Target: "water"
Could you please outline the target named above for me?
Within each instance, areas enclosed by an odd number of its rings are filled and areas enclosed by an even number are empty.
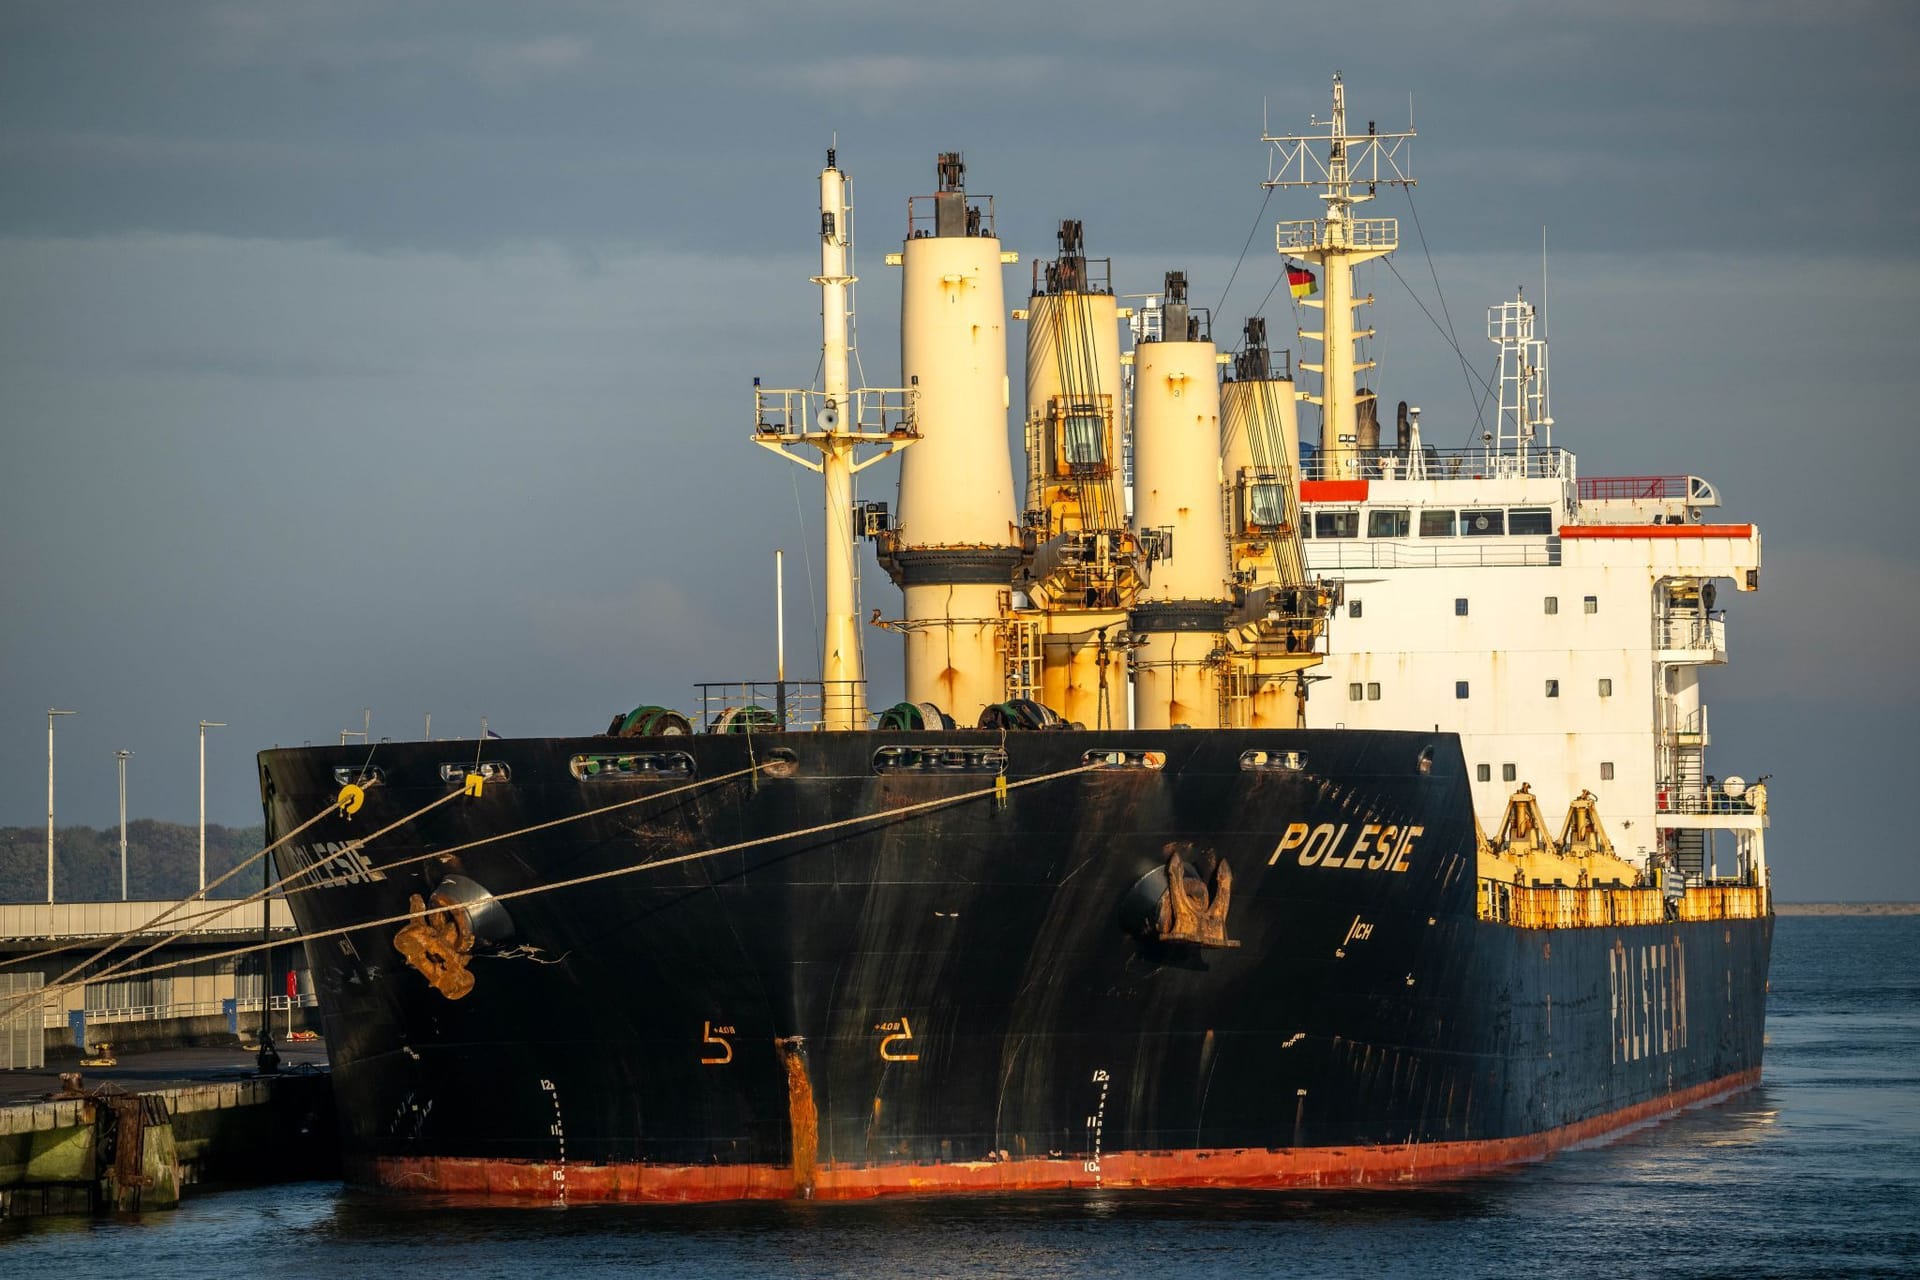
[[[268,1270],[329,1277],[458,1275],[465,1280],[623,1274],[670,1276],[1094,1276],[1415,1275],[1848,1276],[1920,1274],[1920,918],[1788,918],[1777,923],[1764,1084],[1739,1098],[1520,1171],[1451,1186],[1416,1190],[1303,1193],[1098,1193],[988,1200],[507,1211],[397,1203],[323,1182],[194,1196],[179,1211],[106,1220],[32,1220],[0,1224],[0,1276],[136,1276],[143,1280]]]

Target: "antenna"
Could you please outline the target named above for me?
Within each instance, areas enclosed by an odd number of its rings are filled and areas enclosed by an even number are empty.
[[[1548,304],[1548,274],[1547,229],[1543,223],[1541,235],[1542,279],[1540,310],[1541,330],[1543,342],[1548,336],[1549,313]]]

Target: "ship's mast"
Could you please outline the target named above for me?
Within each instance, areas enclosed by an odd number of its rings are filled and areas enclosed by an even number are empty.
[[[763,390],[756,385],[755,441],[823,475],[825,494],[825,640],[822,659],[822,724],[828,730],[865,729],[868,717],[855,597],[856,576],[853,475],[914,441],[912,393],[902,389],[849,389],[848,353],[849,287],[858,279],[851,271],[851,181],[837,168],[835,150],[830,148],[819,180],[821,272],[812,279],[822,293],[822,390]],[[797,444],[819,451],[817,463],[792,451]],[[865,458],[858,457],[861,446],[882,446]]]
[[[1358,476],[1358,405],[1374,396],[1357,388],[1356,375],[1374,364],[1356,359],[1355,340],[1373,336],[1374,329],[1356,327],[1354,312],[1374,299],[1354,297],[1352,268],[1397,249],[1397,218],[1354,218],[1354,207],[1373,198],[1379,184],[1412,186],[1409,143],[1415,132],[1380,133],[1371,121],[1365,134],[1348,133],[1343,81],[1337,74],[1332,82],[1333,112],[1331,121],[1310,123],[1325,133],[1262,136],[1271,148],[1269,187],[1319,186],[1327,208],[1325,218],[1278,223],[1275,244],[1279,254],[1319,264],[1325,283],[1324,299],[1305,298],[1304,304],[1323,309],[1323,331],[1298,330],[1300,338],[1322,343],[1322,362],[1299,361],[1301,368],[1321,373],[1321,394],[1303,397],[1322,409],[1321,475],[1331,478]],[[1324,158],[1315,148],[1325,146]]]
[[[1547,345],[1544,338],[1536,336],[1537,310],[1518,290],[1514,300],[1488,308],[1488,337],[1499,350],[1499,413],[1496,425],[1495,451],[1503,465],[1517,466],[1520,474],[1529,474],[1529,452],[1534,448],[1550,449],[1553,420],[1549,410],[1547,374]]]

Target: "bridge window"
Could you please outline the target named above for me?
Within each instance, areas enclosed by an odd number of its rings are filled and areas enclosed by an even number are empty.
[[[1508,517],[1508,533],[1516,535],[1552,534],[1552,516],[1550,508],[1517,508],[1510,511]]]
[[[1409,536],[1410,526],[1410,514],[1407,509],[1397,510],[1370,510],[1368,517],[1368,536],[1375,538],[1403,538]]]
[[[1451,510],[1422,510],[1420,514],[1419,533],[1421,537],[1452,537],[1455,533],[1455,512]]]
[[[1503,534],[1505,526],[1505,513],[1501,510],[1471,510],[1461,512],[1460,525],[1464,536],[1490,536]]]
[[[1324,538],[1356,538],[1359,533],[1359,512],[1355,510],[1315,512],[1315,537]]]

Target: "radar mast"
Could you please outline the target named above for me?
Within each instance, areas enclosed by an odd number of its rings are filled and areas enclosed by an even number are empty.
[[[1375,363],[1356,359],[1355,340],[1374,336],[1374,329],[1356,327],[1354,311],[1373,302],[1372,296],[1354,298],[1352,267],[1386,255],[1398,248],[1397,218],[1354,218],[1354,207],[1373,198],[1380,184],[1410,186],[1410,144],[1415,132],[1380,133],[1372,121],[1364,134],[1348,133],[1343,80],[1337,73],[1332,83],[1332,120],[1311,119],[1312,134],[1262,135],[1270,150],[1270,169],[1265,188],[1319,186],[1327,210],[1324,218],[1281,222],[1276,227],[1276,249],[1281,255],[1319,264],[1326,284],[1323,299],[1301,298],[1305,305],[1323,309],[1323,331],[1298,330],[1301,339],[1322,343],[1322,362],[1299,361],[1299,367],[1321,374],[1321,394],[1302,397],[1322,407],[1321,474],[1328,478],[1358,477],[1358,404],[1375,396],[1356,388],[1356,375]]]

